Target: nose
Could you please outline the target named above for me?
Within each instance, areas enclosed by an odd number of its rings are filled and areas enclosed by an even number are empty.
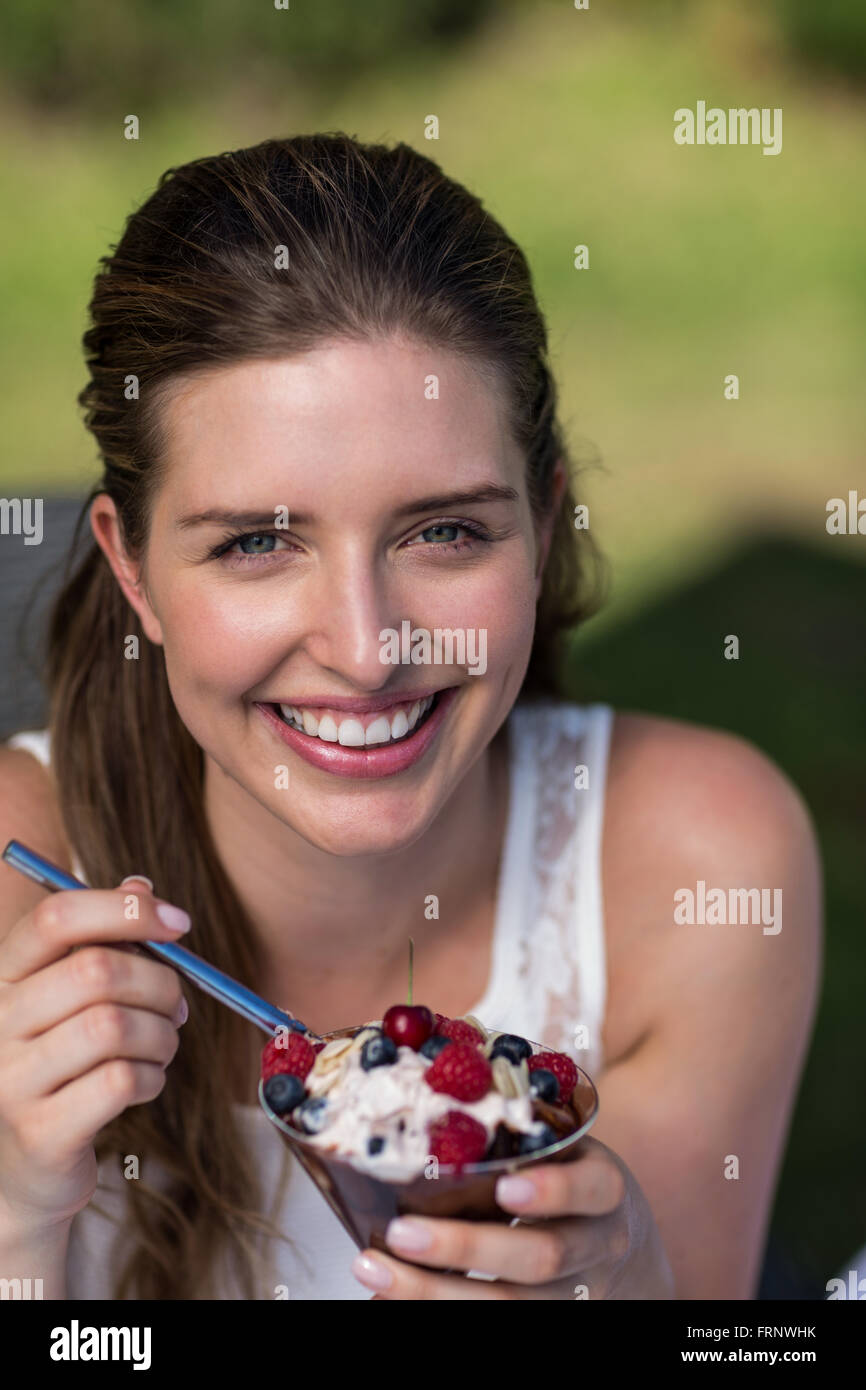
[[[411,615],[402,610],[394,579],[368,555],[356,550],[321,568],[304,597],[308,617],[305,649],[319,667],[340,677],[356,688],[374,692],[386,686],[395,674],[393,666],[380,660],[385,641],[379,635],[386,628],[400,628],[400,620]]]

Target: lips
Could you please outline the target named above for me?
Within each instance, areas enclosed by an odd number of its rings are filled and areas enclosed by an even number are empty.
[[[318,723],[318,733],[311,734],[298,727],[292,711],[313,714],[302,706],[284,706],[293,722],[287,722],[279,706],[257,702],[256,707],[275,735],[309,764],[338,776],[367,779],[391,776],[403,771],[418,762],[433,742],[460,688],[452,687],[435,693],[428,708],[418,712],[414,725],[410,728],[406,702],[395,702],[387,709],[359,716],[350,711],[334,711],[331,715],[323,708],[316,708],[314,714]],[[381,722],[388,718],[389,742],[377,742],[377,736],[382,734]],[[358,735],[371,729],[375,732],[372,740],[361,747]],[[325,735],[342,732],[349,742],[321,736],[323,722]],[[400,713],[406,724],[405,732],[401,732]]]

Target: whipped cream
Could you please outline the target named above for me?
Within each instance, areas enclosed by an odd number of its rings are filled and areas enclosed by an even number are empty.
[[[325,1095],[328,1102],[322,1129],[316,1134],[305,1136],[310,1144],[349,1159],[355,1167],[389,1180],[407,1180],[422,1174],[430,1156],[429,1126],[451,1110],[467,1113],[484,1126],[490,1144],[500,1121],[516,1132],[538,1133],[544,1124],[533,1118],[533,1102],[531,1094],[508,1098],[493,1087],[478,1102],[468,1102],[432,1089],[422,1078],[433,1061],[409,1047],[400,1044],[396,1062],[363,1070],[360,1046],[346,1052],[334,1080],[334,1072],[317,1074],[315,1066],[305,1080],[309,1096]],[[379,1154],[368,1153],[368,1139],[381,1136],[385,1142]]]

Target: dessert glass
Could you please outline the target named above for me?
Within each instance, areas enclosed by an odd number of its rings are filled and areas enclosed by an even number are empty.
[[[516,1215],[497,1206],[494,1189],[499,1176],[539,1164],[572,1161],[580,1157],[580,1141],[595,1121],[598,1111],[598,1094],[590,1077],[578,1066],[578,1079],[571,1101],[581,1120],[577,1128],[558,1142],[536,1152],[468,1164],[458,1171],[452,1165],[439,1165],[436,1178],[421,1175],[404,1182],[390,1180],[355,1168],[350,1159],[333,1154],[310,1142],[310,1138],[274,1113],[263,1098],[263,1082],[259,1081],[258,1094],[262,1108],[302,1167],[319,1189],[359,1249],[376,1248],[388,1252],[383,1235],[391,1219],[401,1215],[437,1216],[463,1220],[512,1222]],[[354,1036],[366,1024],[320,1035],[325,1041]],[[551,1050],[528,1039],[534,1052]]]

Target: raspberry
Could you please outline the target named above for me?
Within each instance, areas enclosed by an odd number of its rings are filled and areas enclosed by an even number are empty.
[[[450,1038],[452,1041],[480,1045],[484,1040],[476,1028],[465,1020],[459,1019],[451,1020],[446,1018],[442,1020],[441,1024],[437,1024],[436,1031],[443,1036]]]
[[[489,1062],[474,1044],[459,1042],[453,1042],[444,1047],[424,1074],[425,1081],[435,1091],[447,1094],[465,1102],[473,1102],[481,1099],[488,1091],[492,1083],[492,1071]]]
[[[488,1143],[486,1130],[479,1121],[463,1112],[451,1110],[431,1125],[428,1132],[430,1153],[443,1165],[453,1165],[458,1168],[479,1161],[483,1158]]]
[[[434,1028],[434,1033],[441,1033],[441,1026],[450,1022],[451,1020],[446,1016],[442,1015],[437,1012],[434,1016],[435,1023]]]
[[[286,1038],[273,1038],[265,1046],[262,1053],[262,1079],[266,1081],[272,1076],[279,1073],[287,1073],[297,1076],[301,1081],[305,1080],[315,1061],[316,1054],[313,1046],[305,1036],[291,1031]],[[277,1041],[284,1042],[284,1046],[277,1046]]]
[[[547,1051],[533,1055],[527,1059],[528,1068],[530,1073],[537,1069],[544,1069],[550,1071],[556,1078],[559,1084],[560,1097],[563,1102],[569,1101],[576,1085],[578,1080],[578,1071],[574,1062],[567,1055],[557,1052]]]

